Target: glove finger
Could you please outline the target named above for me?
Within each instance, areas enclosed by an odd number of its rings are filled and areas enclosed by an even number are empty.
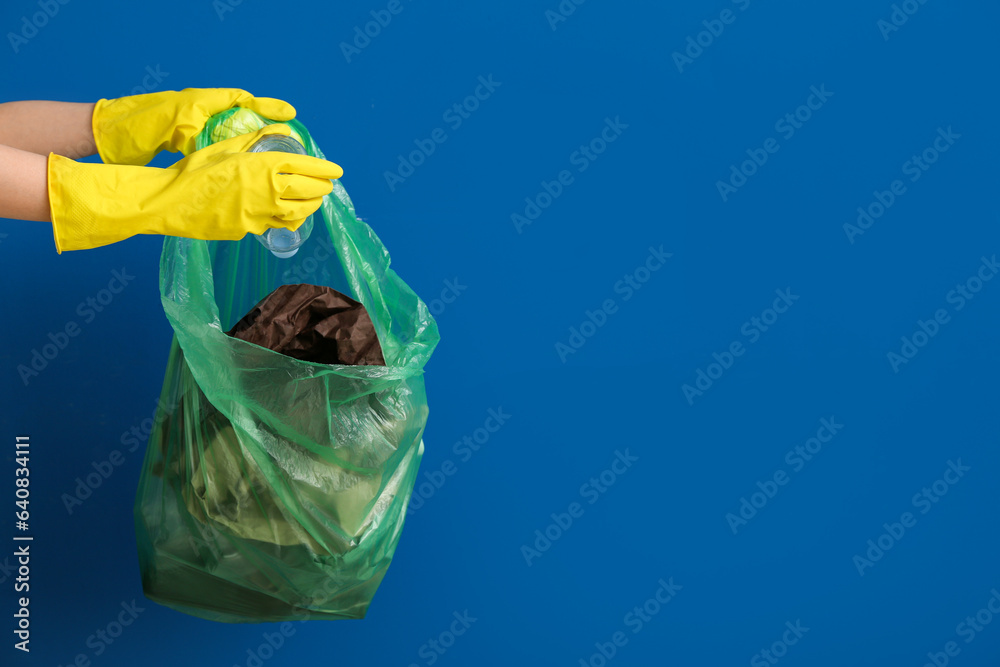
[[[271,218],[267,223],[267,228],[277,228],[286,229],[290,231],[297,231],[304,223],[309,218],[308,217],[297,220],[291,222],[282,220],[278,218]]]
[[[279,173],[299,174],[329,180],[338,179],[343,176],[343,169],[338,165],[329,161],[311,156],[281,153],[278,161],[275,165]]]
[[[201,150],[213,150],[219,152],[227,152],[238,153],[245,152],[258,140],[267,135],[278,134],[288,136],[292,132],[288,125],[281,124],[271,124],[255,132],[233,137],[209,146]],[[273,153],[261,153],[258,155],[270,155]]]
[[[241,104],[262,116],[271,120],[282,121],[292,120],[296,115],[296,111],[294,107],[288,103],[276,98],[256,97],[247,102]]]
[[[319,208],[322,202],[321,198],[298,200],[280,200],[278,209],[272,217],[276,220],[281,221],[280,226],[295,230],[310,215],[316,212]]]
[[[284,200],[302,200],[319,198],[331,193],[333,189],[332,180],[287,173],[279,173],[275,178],[275,183],[277,187],[279,197]]]
[[[196,152],[197,138],[205,122],[209,117],[235,106],[239,106],[243,100],[252,100],[252,95],[242,89],[226,88],[186,88],[181,91],[174,93],[172,98],[168,98],[171,107],[178,110],[178,117],[172,129],[172,144],[185,156]]]
[[[186,88],[178,93],[179,99],[178,105],[189,106],[200,111],[206,118],[231,108],[249,104],[254,98],[249,92],[238,88]]]
[[[202,91],[203,97],[212,108],[208,110],[213,114],[238,106],[245,107],[254,99],[252,94],[242,89],[236,88],[219,88],[211,91]]]

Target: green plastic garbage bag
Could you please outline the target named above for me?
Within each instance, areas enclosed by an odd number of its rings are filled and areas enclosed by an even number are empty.
[[[338,180],[315,217],[312,236],[294,258],[277,259],[251,235],[238,242],[213,242],[167,237],[160,262],[160,299],[174,335],[156,421],[145,456],[134,512],[143,589],[148,598],[184,613],[223,622],[362,618],[393,557],[423,449],[422,436],[428,413],[422,371],[438,341],[437,326],[424,302],[389,268],[389,255],[372,229],[356,217],[352,202]],[[298,282],[330,287],[358,300],[371,317],[386,365],[332,365],[299,360],[225,334],[242,317],[279,286]],[[242,108],[215,116],[200,135],[198,147],[256,129],[270,122]],[[310,155],[325,157],[304,127],[292,120],[293,135],[301,138]]]

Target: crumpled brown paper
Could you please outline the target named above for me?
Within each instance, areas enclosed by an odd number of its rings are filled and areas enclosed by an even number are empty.
[[[316,363],[350,365],[386,365],[372,320],[362,304],[331,288],[307,284],[292,284],[279,287],[261,301],[229,331],[229,335],[297,359]]]

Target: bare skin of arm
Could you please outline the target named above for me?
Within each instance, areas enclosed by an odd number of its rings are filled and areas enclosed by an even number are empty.
[[[94,103],[72,103],[49,101],[18,101],[0,104],[0,144],[45,156],[54,153],[73,159],[77,159],[97,153],[92,126]]]
[[[94,103],[71,103],[47,101],[19,101],[0,104],[0,217],[41,222],[52,222],[47,187],[47,155],[53,153],[75,159],[97,153],[91,123],[94,107]]]
[[[0,145],[0,217],[32,221],[51,222],[51,216],[47,186],[47,156]]]

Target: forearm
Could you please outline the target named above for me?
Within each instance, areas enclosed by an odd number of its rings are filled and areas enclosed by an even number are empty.
[[[17,101],[0,104],[0,144],[37,154],[47,156],[50,152],[76,159],[97,153],[92,126],[94,103],[73,103],[49,101]]]
[[[45,156],[0,144],[0,217],[43,222],[51,222],[51,216],[47,186],[47,160]]]

